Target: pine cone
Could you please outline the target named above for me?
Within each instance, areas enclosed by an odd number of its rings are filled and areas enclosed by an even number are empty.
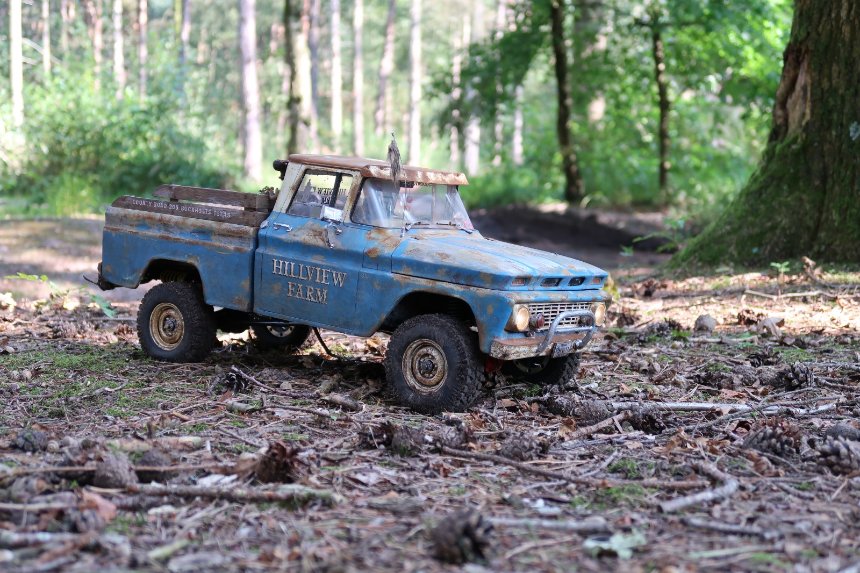
[[[437,431],[433,432],[432,436],[435,444],[440,447],[461,448],[465,447],[474,437],[471,429],[464,424],[460,423],[455,425],[447,425],[440,427]]]
[[[595,424],[611,416],[612,412],[604,402],[597,400],[586,400],[577,404],[574,412],[574,416],[580,424],[586,426]]]
[[[799,451],[801,444],[801,429],[796,425],[783,419],[773,418],[763,422],[750,432],[744,442],[744,447],[766,453],[771,453],[783,457],[795,454]]]
[[[510,434],[502,444],[499,451],[499,455],[517,461],[528,461],[536,458],[541,453],[541,447],[539,442],[532,436],[528,434]]]
[[[168,467],[172,465],[173,461],[170,455],[161,449],[154,448],[145,452],[138,461],[136,465],[150,467]],[[169,470],[161,471],[154,470],[152,471],[136,471],[139,480],[144,483],[154,482],[164,482],[174,477],[177,473]]]
[[[394,425],[392,431],[390,447],[392,451],[402,456],[408,456],[413,455],[421,451],[425,444],[425,433],[424,428],[414,428],[404,425]]]
[[[255,470],[255,474],[258,481],[264,483],[293,483],[299,481],[306,473],[306,464],[299,456],[301,449],[290,445],[282,441],[274,441],[269,444],[265,454],[260,459]]]
[[[860,472],[860,445],[850,440],[840,437],[833,438],[828,436],[823,443],[819,444],[816,448],[819,455],[819,464],[828,468],[836,475],[844,475],[856,472]]]
[[[74,322],[60,322],[51,325],[51,338],[57,339],[66,338],[72,338],[79,332]]]
[[[855,441],[860,442],[860,429],[848,424],[836,424],[825,431],[825,436],[829,436],[835,438],[839,437]]]
[[[750,365],[756,368],[767,365],[771,366],[781,363],[782,359],[780,355],[774,351],[773,347],[768,346],[760,351],[749,354],[748,359]]]
[[[365,449],[377,449],[380,447],[389,447],[391,444],[394,426],[391,422],[385,421],[379,424],[369,424],[362,427],[358,433],[358,447]]]
[[[14,446],[19,449],[26,452],[35,452],[45,450],[48,444],[49,438],[48,434],[40,430],[28,429],[24,429],[18,433],[14,441]]]
[[[671,336],[676,331],[684,330],[683,326],[672,318],[664,321],[658,322],[650,325],[637,336],[639,344],[648,342],[649,337],[655,336],[659,338],[665,338]]]
[[[788,390],[793,390],[813,385],[815,381],[815,377],[809,366],[801,362],[797,362],[782,370],[777,378],[777,382]]]
[[[665,418],[664,413],[655,408],[646,406],[633,411],[628,421],[634,429],[651,434],[659,434],[668,428]]]
[[[559,416],[570,417],[574,416],[579,404],[580,403],[566,396],[550,396],[543,401],[544,407],[551,413]]]
[[[433,544],[435,556],[440,560],[451,563],[459,564],[471,561],[482,560],[487,558],[493,526],[476,511],[472,510],[465,510],[442,519],[431,531],[431,539]]]

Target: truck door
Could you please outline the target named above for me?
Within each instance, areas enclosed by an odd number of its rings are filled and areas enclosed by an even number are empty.
[[[365,231],[343,222],[343,209],[355,183],[359,178],[352,173],[307,167],[292,198],[268,219],[266,228],[261,230],[256,259],[255,310],[257,314],[318,326],[329,326],[345,332],[356,325],[356,302],[359,279],[366,242]]]

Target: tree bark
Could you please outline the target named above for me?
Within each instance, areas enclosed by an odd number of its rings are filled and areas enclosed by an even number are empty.
[[[299,26],[293,43],[296,65],[296,71],[294,85],[291,89],[294,96],[293,100],[299,113],[295,116],[296,122],[296,127],[291,134],[290,149],[306,151],[317,151],[319,147],[317,128],[317,119],[313,113],[311,86],[311,59],[309,49],[309,44],[311,9],[311,0],[300,0],[302,4]]]
[[[331,23],[331,48],[332,54],[331,67],[331,82],[332,86],[330,115],[331,127],[334,139],[334,150],[339,152],[343,130],[343,100],[342,91],[343,87],[342,72],[341,31],[341,11],[340,0],[330,0]]]
[[[523,136],[524,120],[522,106],[522,102],[524,95],[524,87],[521,85],[516,87],[515,93],[513,131],[512,142],[512,160],[513,164],[518,166],[524,164],[524,140]]]
[[[385,131],[389,118],[390,97],[387,84],[394,67],[394,44],[395,34],[396,0],[389,0],[388,14],[386,23],[382,57],[380,61],[378,80],[378,90],[374,115],[374,128],[376,136],[382,136]]]
[[[12,97],[12,119],[14,128],[19,128],[23,126],[24,122],[23,71],[23,45],[22,22],[22,0],[11,0],[9,15],[10,35],[10,78]]]
[[[148,0],[138,0],[138,43],[137,47],[138,59],[138,84],[140,97],[145,98],[147,91],[147,79],[148,47],[147,43],[148,39]]]
[[[262,154],[260,124],[260,112],[259,91],[256,64],[256,35],[255,0],[239,0],[240,19],[239,36],[241,59],[242,94],[243,112],[243,133],[244,153],[243,170],[246,177],[256,181],[261,179]]]
[[[364,27],[363,0],[355,0],[353,16],[353,39],[354,43],[353,74],[353,151],[356,156],[364,156],[364,96],[363,41]]]
[[[564,198],[570,203],[578,203],[584,196],[584,183],[578,165],[577,157],[573,146],[570,121],[572,106],[572,100],[568,78],[568,62],[564,28],[565,11],[564,0],[551,0],[550,7],[552,46],[557,89],[558,106],[557,111],[557,135],[565,179]]]
[[[503,139],[504,133],[503,114],[501,109],[497,109],[495,114],[494,129],[494,143],[492,165],[496,167],[500,166],[502,162],[502,152],[504,144]],[[495,29],[494,33],[496,42],[500,40],[504,33],[507,20],[508,6],[508,0],[497,0],[495,25]],[[496,80],[496,92],[500,95],[503,90],[500,77]],[[496,56],[501,59],[501,53]]]
[[[669,157],[670,136],[669,131],[669,125],[670,101],[668,93],[668,81],[666,75],[666,67],[661,25],[658,18],[651,24],[652,44],[652,53],[655,69],[655,81],[657,86],[659,115],[658,142],[659,149],[658,153],[659,161],[658,178],[659,192],[661,199],[664,203],[668,202],[668,179],[670,166]]]
[[[123,98],[126,82],[126,72],[124,58],[124,41],[122,27],[123,4],[122,0],[113,0],[112,20],[113,26],[113,73],[116,86],[116,91],[115,95],[118,100]]]
[[[476,175],[480,168],[480,149],[481,129],[479,115],[473,112],[469,117],[466,124],[464,135],[464,164],[466,172],[470,175]],[[483,38],[483,2],[477,0],[473,5],[470,30],[470,43],[475,44]],[[465,98],[473,108],[478,93],[471,85],[467,85]]]
[[[51,74],[51,46],[50,23],[50,4],[49,0],[42,0],[41,7],[42,41],[42,59],[44,76],[47,81]]]
[[[860,59],[860,5],[854,0],[796,0],[793,27],[785,53],[781,80],[776,94],[770,138],[759,168],[736,198],[716,221],[694,240],[673,260],[676,266],[698,263],[715,264],[726,261],[736,264],[759,264],[805,256],[832,261],[859,261],[860,254],[860,102],[857,80],[857,63]]]
[[[420,107],[422,88],[422,77],[421,12],[421,0],[411,0],[410,13],[410,47],[409,51],[410,57],[410,87],[409,112],[408,162],[418,166],[421,161],[421,111]]]
[[[69,56],[69,27],[71,19],[70,10],[74,3],[69,0],[61,0],[60,3],[61,27],[60,38],[60,47],[64,58]]]
[[[297,87],[297,76],[295,52],[295,35],[293,29],[295,17],[292,0],[285,0],[282,22],[284,33],[284,62],[282,72],[282,91],[286,95],[287,105],[285,122],[289,130],[286,147],[287,156],[297,151],[298,140],[297,135],[299,120],[299,107],[298,94],[294,91]]]
[[[461,82],[462,63],[464,46],[468,40],[469,32],[468,19],[466,19],[462,30],[454,29],[452,42],[453,50],[451,73],[452,81],[452,90],[451,95],[452,103],[449,150],[449,160],[451,169],[458,170],[460,166],[460,157],[461,141],[460,134],[463,126],[461,106],[463,93]]]

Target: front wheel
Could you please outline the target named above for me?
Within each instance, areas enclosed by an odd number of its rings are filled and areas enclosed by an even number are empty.
[[[190,283],[170,282],[157,285],[148,291],[142,301],[138,312],[137,327],[141,347],[150,357],[171,362],[199,362],[211,351],[215,338],[216,331],[213,308],[205,303],[200,288]]]
[[[510,361],[505,364],[504,372],[515,379],[542,385],[564,384],[576,378],[580,362],[580,353],[573,353],[567,356],[555,358],[545,357],[536,357]]]
[[[437,413],[445,411],[458,412],[466,410],[480,395],[484,374],[475,334],[465,325],[446,315],[434,314],[418,316],[408,320],[399,326],[390,339],[385,360],[386,377],[393,393],[400,403],[420,412]]]
[[[257,347],[264,350],[275,349],[284,349],[289,351],[293,351],[301,347],[311,334],[311,328],[305,325],[258,325],[256,324],[251,326],[254,336],[254,340]]]

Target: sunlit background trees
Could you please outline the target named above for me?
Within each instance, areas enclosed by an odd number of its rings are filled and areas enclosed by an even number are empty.
[[[468,172],[472,184],[464,194],[471,206],[564,200],[580,206],[665,208],[672,217],[706,220],[741,188],[756,165],[765,141],[791,19],[791,3],[785,0],[752,0],[744,3],[721,0],[373,0],[13,0],[0,4],[3,25],[0,90],[0,207],[7,214],[65,214],[98,210],[116,195],[145,193],[164,181],[252,190],[277,182],[270,161],[291,151],[344,153],[383,157],[393,130],[407,162]]]

